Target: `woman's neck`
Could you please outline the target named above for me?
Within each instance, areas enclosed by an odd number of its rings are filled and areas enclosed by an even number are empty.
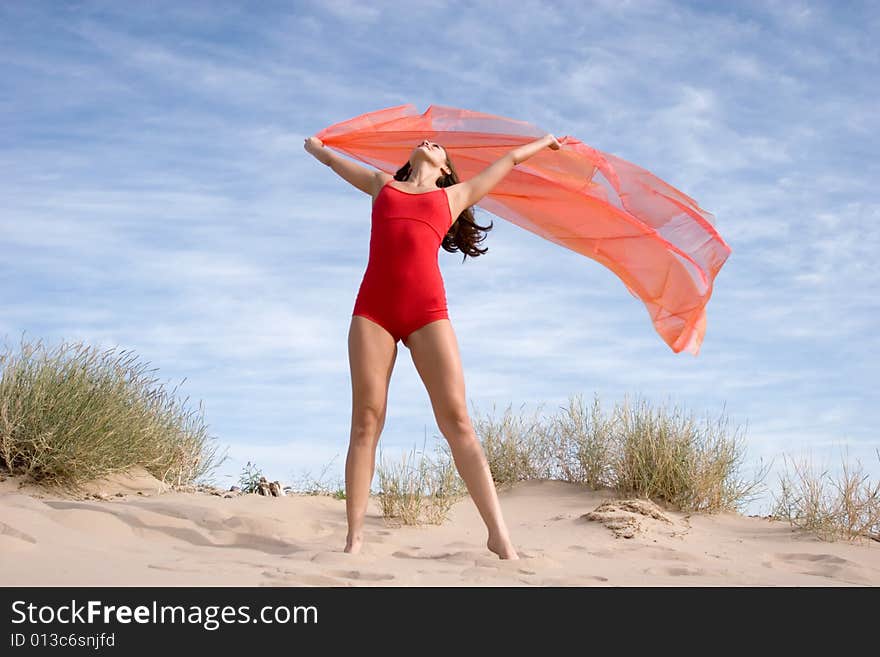
[[[412,168],[406,181],[404,181],[416,187],[436,187],[436,180],[439,176],[437,171],[423,166],[418,166],[413,168]]]

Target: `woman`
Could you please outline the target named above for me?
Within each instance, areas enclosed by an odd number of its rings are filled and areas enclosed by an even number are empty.
[[[469,180],[461,181],[443,146],[425,139],[412,151],[408,161],[393,175],[365,168],[326,149],[318,138],[308,137],[303,148],[350,183],[373,198],[369,262],[355,303],[348,339],[352,386],[351,432],[345,472],[348,531],[345,553],[358,553],[363,543],[363,523],[374,473],[376,448],[385,421],[388,387],[400,339],[410,351],[415,366],[427,390],[438,426],[450,446],[454,462],[488,529],[487,548],[503,559],[518,559],[503,518],[490,468],[466,410],[464,379],[456,338],[448,316],[444,286],[436,258],[439,247],[475,257],[488,251],[475,246],[486,237],[477,234],[492,228],[476,225],[471,209],[515,166],[547,147],[557,150],[561,147],[551,134],[512,150]]]

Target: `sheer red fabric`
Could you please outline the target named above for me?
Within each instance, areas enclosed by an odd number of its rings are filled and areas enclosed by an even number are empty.
[[[540,236],[601,263],[617,275],[632,295],[644,302],[657,333],[675,353],[686,350],[697,356],[706,330],[706,307],[712,292],[714,279],[732,250],[712,226],[713,214],[699,207],[695,200],[635,164],[588,146],[572,136],[558,137],[560,150],[545,149],[514,168],[477,206]],[[407,161],[414,146],[425,137],[445,147],[462,180],[468,179],[516,147],[549,133],[531,124],[499,116],[433,104],[421,115],[412,103],[379,110],[328,126],[315,135],[326,146],[391,174]]]

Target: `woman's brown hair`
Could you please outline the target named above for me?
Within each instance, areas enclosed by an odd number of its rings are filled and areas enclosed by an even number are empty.
[[[490,226],[482,226],[476,223],[472,208],[468,207],[462,211],[452,224],[444,237],[441,245],[443,249],[451,253],[459,251],[463,253],[463,263],[468,256],[477,257],[484,254],[488,251],[488,247],[480,249],[477,245],[487,238],[485,233],[493,228],[494,222],[490,221]],[[447,155],[445,164],[451,172],[435,180],[438,187],[447,187],[460,182],[455,168]],[[411,169],[410,162],[408,161],[394,173],[394,179],[403,182],[408,180]]]

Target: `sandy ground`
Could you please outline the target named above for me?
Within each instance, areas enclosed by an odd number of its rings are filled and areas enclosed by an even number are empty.
[[[397,586],[401,585],[442,586],[754,586],[875,586],[880,584],[880,542],[825,542],[784,522],[735,514],[691,515],[665,510],[647,501],[618,501],[611,493],[555,481],[528,481],[499,494],[520,560],[503,561],[485,548],[485,528],[470,497],[458,502],[443,526],[399,526],[383,519],[375,499],[370,502],[366,523],[366,543],[358,556],[343,553],[346,533],[345,501],[323,496],[290,495],[283,497],[248,495],[226,498],[206,492],[173,492],[142,470],[90,484],[91,497],[44,491],[9,476],[0,482],[0,586],[84,585],[89,586]]]

